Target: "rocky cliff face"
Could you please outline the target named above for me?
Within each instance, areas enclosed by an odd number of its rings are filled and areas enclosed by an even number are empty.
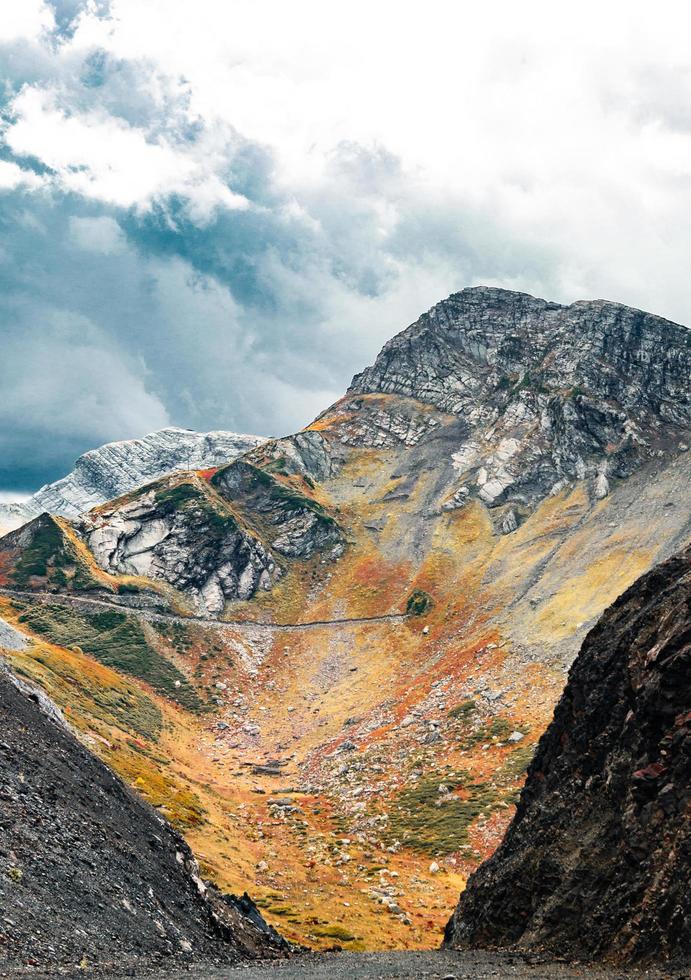
[[[691,898],[688,887],[691,853],[691,547],[641,578],[606,612],[583,644],[552,722],[538,746],[515,816],[500,850],[473,875],[447,928],[446,941],[454,945],[534,947],[572,956],[611,956],[628,959],[660,957],[687,962],[691,959]]]
[[[0,929],[0,968],[84,969],[102,966],[124,970],[193,957],[232,961],[247,957],[269,957],[283,954],[287,946],[268,928],[248,899],[225,898],[204,885],[189,847],[154,811],[133,796],[109,770],[78,743],[52,704],[0,667],[0,763],[2,842],[0,853],[0,904],[4,913]]]
[[[76,528],[101,569],[113,575],[131,575],[165,582],[191,598],[198,612],[215,614],[222,610],[227,599],[249,599],[259,590],[268,590],[281,572],[271,553],[253,531],[211,488],[205,480],[190,474],[161,480],[131,495],[94,510],[79,521]]]
[[[110,443],[86,453],[77,460],[73,471],[63,478],[40,489],[26,502],[0,506],[0,526],[12,527],[45,512],[70,517],[75,517],[95,507],[175,470],[193,470],[220,466],[260,445],[264,440],[259,437],[223,431],[201,433],[179,428],[167,428],[138,439]]]
[[[295,486],[281,482],[271,474],[249,462],[238,460],[216,471],[209,481],[193,474],[179,474],[154,483],[102,507],[96,508],[75,523],[74,531],[87,546],[100,569],[112,575],[136,576],[167,583],[191,599],[198,614],[220,614],[228,600],[249,600],[259,591],[269,591],[285,570],[285,561],[280,565],[274,553],[285,559],[305,560],[322,553],[333,560],[341,556],[344,546],[341,529],[325,508]]]
[[[578,480],[587,480],[594,499],[608,495],[611,481],[627,477],[649,459],[687,448],[691,416],[691,333],[684,327],[621,305],[600,301],[575,303],[567,307],[506,290],[482,287],[463,290],[443,301],[386,344],[374,365],[355,377],[341,410],[357,413],[344,427],[346,440],[364,445],[414,444],[445,421],[419,408],[406,411],[397,402],[394,412],[364,403],[355,396],[383,393],[414,400],[464,422],[454,462],[459,478],[444,506],[457,508],[475,496],[497,513],[497,527],[509,533],[547,496]]]
[[[248,459],[234,462],[218,471],[212,478],[212,485],[224,499],[241,510],[270,541],[272,549],[289,558],[307,559],[320,552],[334,559],[340,558],[344,550],[343,534],[336,521],[322,504],[308,493],[315,486],[312,481],[297,485],[280,481],[270,472],[280,472],[286,476],[292,475],[290,467],[280,459],[265,470]],[[309,464],[313,473],[323,463],[310,456]]]

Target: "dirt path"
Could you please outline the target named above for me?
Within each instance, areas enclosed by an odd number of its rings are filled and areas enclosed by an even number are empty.
[[[232,980],[237,977],[246,980],[265,980],[271,976],[281,980],[419,980],[425,978],[440,980],[485,980],[512,977],[529,980],[624,980],[636,978],[685,980],[684,970],[666,971],[661,969],[603,968],[541,961],[537,958],[506,953],[476,952],[459,953],[442,950],[421,952],[351,953],[314,954],[283,961],[232,967],[193,967],[178,971],[171,969],[162,974],[153,972],[152,977],[169,980]]]
[[[9,598],[38,601],[51,605],[90,606],[111,611],[115,610],[154,622],[168,622],[186,625],[199,625],[209,628],[221,629],[225,627],[255,627],[274,632],[290,632],[334,626],[338,627],[364,625],[371,623],[401,622],[410,618],[408,613],[392,613],[368,617],[359,617],[277,624],[263,621],[247,619],[234,619],[224,620],[191,616],[187,617],[168,613],[163,613],[93,598],[53,593],[25,591],[1,587],[0,594]]]

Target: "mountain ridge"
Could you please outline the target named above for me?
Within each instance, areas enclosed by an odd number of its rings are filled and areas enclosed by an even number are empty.
[[[0,523],[10,530],[10,524],[37,516],[44,511],[67,517],[74,517],[171,471],[181,469],[197,469],[218,466],[261,444],[264,438],[219,430],[203,433],[177,427],[167,427],[138,439],[114,441],[83,453],[75,462],[73,470],[66,476],[42,487],[27,500],[14,504],[0,504]]]

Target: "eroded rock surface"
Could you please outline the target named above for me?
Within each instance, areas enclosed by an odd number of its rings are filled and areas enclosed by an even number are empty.
[[[497,521],[502,533],[511,533],[542,499],[579,480],[588,480],[593,500],[607,497],[612,479],[625,479],[647,460],[679,451],[691,425],[691,333],[684,327],[628,307],[604,301],[578,302],[567,307],[504,289],[476,287],[451,295],[386,344],[373,365],[354,378],[346,398],[338,405],[342,441],[363,446],[414,445],[454,415],[469,426],[454,457],[459,481],[449,497],[450,506],[459,506],[476,496],[489,508],[510,507],[514,517]],[[396,396],[388,405],[372,395]],[[410,399],[423,404],[414,411]]]
[[[228,599],[248,599],[259,590],[267,590],[281,573],[270,551],[230,508],[226,507],[203,479],[189,475],[159,482],[133,495],[92,511],[79,522],[78,529],[101,569],[113,574],[141,576],[165,582],[191,597],[200,613],[219,613]]]
[[[245,516],[270,542],[272,549],[289,558],[309,558],[318,552],[328,553],[332,558],[340,557],[344,549],[343,535],[337,523],[321,504],[296,487],[279,481],[269,472],[243,459],[232,463],[220,470],[212,479],[213,486],[224,499],[241,510]],[[304,476],[325,468],[329,463],[326,453],[301,454],[298,460],[293,457],[278,457],[281,473]],[[300,447],[299,436],[293,439],[279,442]],[[310,477],[305,490],[315,485]]]
[[[449,945],[536,948],[576,957],[663,958],[685,963],[691,960],[691,895],[688,887],[691,861],[691,553],[691,546],[642,577],[608,610],[586,638],[552,722],[538,746],[515,817],[499,850],[473,875],[447,928],[446,940]]]
[[[285,943],[265,924],[249,899],[225,898],[206,887],[188,845],[156,813],[127,790],[116,776],[79,744],[46,697],[37,694],[0,666],[0,819],[2,823],[2,846],[0,850],[0,970],[23,967],[87,969],[99,965],[124,969],[194,957],[234,962],[244,957],[269,957],[285,953]]]

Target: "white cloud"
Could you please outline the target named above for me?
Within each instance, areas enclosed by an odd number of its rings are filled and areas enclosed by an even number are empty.
[[[4,160],[0,160],[0,190],[13,190],[20,188],[37,189],[45,184],[44,179],[33,172],[22,168],[13,162]]]
[[[187,152],[169,144],[165,139],[152,140],[142,130],[102,111],[66,113],[58,106],[58,93],[26,85],[11,105],[15,119],[6,129],[5,140],[14,153],[35,156],[55,172],[56,178],[65,189],[115,206],[146,208],[155,200],[176,193],[189,197],[192,203],[194,217],[203,221],[219,206],[231,209],[246,207],[245,198],[232,192],[217,175],[207,169],[203,148],[196,146]]]
[[[545,0],[497,0],[484,4],[461,4],[454,0],[431,0],[423,6],[412,0],[362,0],[326,5],[317,0],[233,0],[147,0],[112,0],[110,18],[84,16],[69,49],[73,56],[97,46],[116,58],[149,65],[150,77],[186,80],[186,113],[209,128],[235,126],[244,136],[270,145],[277,160],[276,180],[299,202],[319,189],[339,199],[338,178],[328,171],[332,149],[343,140],[382,146],[401,159],[406,179],[386,204],[386,221],[395,223],[399,205],[433,193],[484,214],[510,237],[549,250],[561,272],[549,285],[562,300],[600,292],[689,320],[691,316],[683,269],[691,222],[691,57],[688,45],[691,15],[687,4],[668,0],[654,11],[642,0],[585,1],[573,9]],[[137,200],[150,193],[151,182],[143,177]]]
[[[125,237],[116,221],[110,216],[103,215],[92,218],[71,217],[69,224],[71,239],[76,245],[84,250],[104,255],[119,254],[125,249]]]
[[[11,41],[20,39],[31,40],[37,39],[43,31],[51,30],[54,26],[54,18],[52,12],[44,0],[4,0],[0,14],[0,41]]]
[[[40,431],[43,441],[55,440],[59,444],[78,434],[87,445],[95,446],[111,439],[138,436],[170,424],[168,414],[158,398],[148,390],[146,372],[131,355],[118,351],[98,327],[83,316],[60,310],[45,310],[39,322],[21,324],[4,342],[0,378],[3,390],[12,390],[12,399],[4,399],[0,405],[0,448],[11,442],[24,431],[26,440],[31,431]]]

